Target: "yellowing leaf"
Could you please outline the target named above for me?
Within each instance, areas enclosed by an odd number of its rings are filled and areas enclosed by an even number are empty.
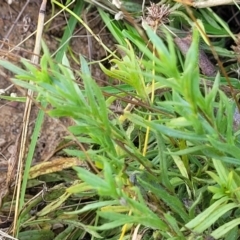
[[[70,168],[74,166],[80,166],[85,165],[85,162],[80,160],[77,158],[76,157],[72,158],[66,158],[60,157],[48,162],[43,162],[34,166],[30,169],[29,175],[29,179],[32,179],[42,175],[60,171],[64,169]]]

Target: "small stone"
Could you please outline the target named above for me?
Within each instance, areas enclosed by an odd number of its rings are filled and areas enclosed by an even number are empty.
[[[17,97],[17,93],[12,92],[10,95],[12,97]]]
[[[10,145],[7,149],[10,154],[12,155],[14,152],[15,145],[14,147],[14,145]]]
[[[1,138],[0,139],[0,147],[2,147],[6,142],[7,141]]]

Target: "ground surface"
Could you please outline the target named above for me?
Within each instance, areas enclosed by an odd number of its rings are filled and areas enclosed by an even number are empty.
[[[0,57],[8,60],[13,61],[12,56],[10,59],[10,52],[14,46],[18,46],[12,53],[16,56],[22,56],[29,59],[34,48],[35,35],[26,40],[25,39],[36,30],[37,25],[38,13],[41,1],[40,0],[30,1],[24,9],[24,5],[28,2],[24,0],[14,1],[10,6],[1,0],[0,5],[0,41],[7,39],[7,44],[0,43]],[[10,157],[13,156],[16,142],[21,131],[25,103],[11,102],[0,99],[0,189],[6,188],[6,174]],[[34,163],[47,160],[54,155],[55,150],[62,139],[67,133],[61,123],[67,126],[72,123],[67,118],[61,121],[45,116],[45,121],[43,125],[41,135],[39,137],[34,159]],[[87,38],[86,31],[82,26],[78,26],[71,42],[72,49],[77,58],[79,54],[83,54],[87,58],[94,60],[100,60],[105,58],[105,51],[97,44],[93,38]],[[68,15],[60,14],[53,20],[44,33],[43,37],[49,48],[51,53],[57,50],[59,40],[62,36],[64,27],[68,19]],[[89,15],[85,16],[94,32],[100,36],[103,42],[109,47],[114,46],[109,37],[109,35],[100,20],[94,12]],[[24,90],[20,91],[14,87],[8,88],[11,84],[8,78],[10,74],[1,68],[2,73],[0,76],[0,89],[4,90],[9,89],[2,94],[7,95],[14,93],[20,95],[24,94]],[[92,71],[93,76],[101,83],[104,78],[98,66],[93,64]],[[31,136],[37,114],[37,107],[33,105],[33,110],[31,114],[31,119],[29,135]],[[46,20],[49,18],[52,10],[50,5],[48,5]],[[90,40],[92,49],[88,48]],[[79,68],[79,65],[73,63],[75,67]],[[19,13],[22,13],[18,20]],[[28,142],[31,141],[29,137]]]

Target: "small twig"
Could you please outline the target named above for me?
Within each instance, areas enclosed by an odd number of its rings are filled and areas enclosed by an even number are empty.
[[[4,239],[2,238],[3,236],[5,240],[6,237],[7,239],[18,240],[18,239],[11,236],[0,230],[0,240]]]
[[[92,62],[92,54],[93,50],[92,43],[92,39],[89,31],[86,29],[87,38],[88,44],[87,43],[88,48],[89,62]],[[87,16],[87,11],[85,11],[85,13],[83,15],[83,19],[86,24],[89,25],[89,24],[86,14]],[[92,64],[89,65],[90,71],[92,74]]]

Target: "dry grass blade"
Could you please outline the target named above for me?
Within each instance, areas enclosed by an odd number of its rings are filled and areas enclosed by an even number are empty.
[[[5,240],[6,239],[18,240],[17,239],[11,236],[0,230],[0,240],[4,239],[2,238],[3,236]]]
[[[194,1],[193,6],[199,8],[203,8],[210,7],[219,6],[223,5],[234,4],[234,2],[236,3],[240,3],[240,1],[228,0],[219,0],[215,1],[217,0],[214,1],[210,0],[204,1],[200,0],[202,1]]]
[[[232,4],[240,3],[240,1],[228,0],[217,0],[213,1],[211,0],[174,0],[177,2],[188,5],[193,6],[197,8],[204,8],[218,6]]]
[[[19,133],[15,143],[13,151],[10,158],[8,162],[6,178],[4,186],[2,186],[0,196],[0,206],[2,206],[2,199],[8,194],[11,183],[14,177],[14,173],[16,169],[17,157],[19,150],[19,141],[21,134],[22,133]]]
[[[16,198],[17,198],[15,209],[15,214],[13,226],[13,231],[14,235],[16,234],[17,226],[17,222],[19,211],[19,202],[18,200],[20,196],[21,183],[22,177],[23,161],[26,147],[27,131],[28,133],[29,118],[31,110],[33,92],[30,90],[28,90],[28,94],[23,118],[23,125],[20,146],[18,164],[18,171],[17,182],[18,180],[17,189],[17,194]],[[43,0],[40,9],[39,14],[37,31],[35,44],[34,53],[34,54],[31,61],[35,64],[38,63],[41,46],[41,39],[43,30],[45,13],[46,8],[47,0]]]

